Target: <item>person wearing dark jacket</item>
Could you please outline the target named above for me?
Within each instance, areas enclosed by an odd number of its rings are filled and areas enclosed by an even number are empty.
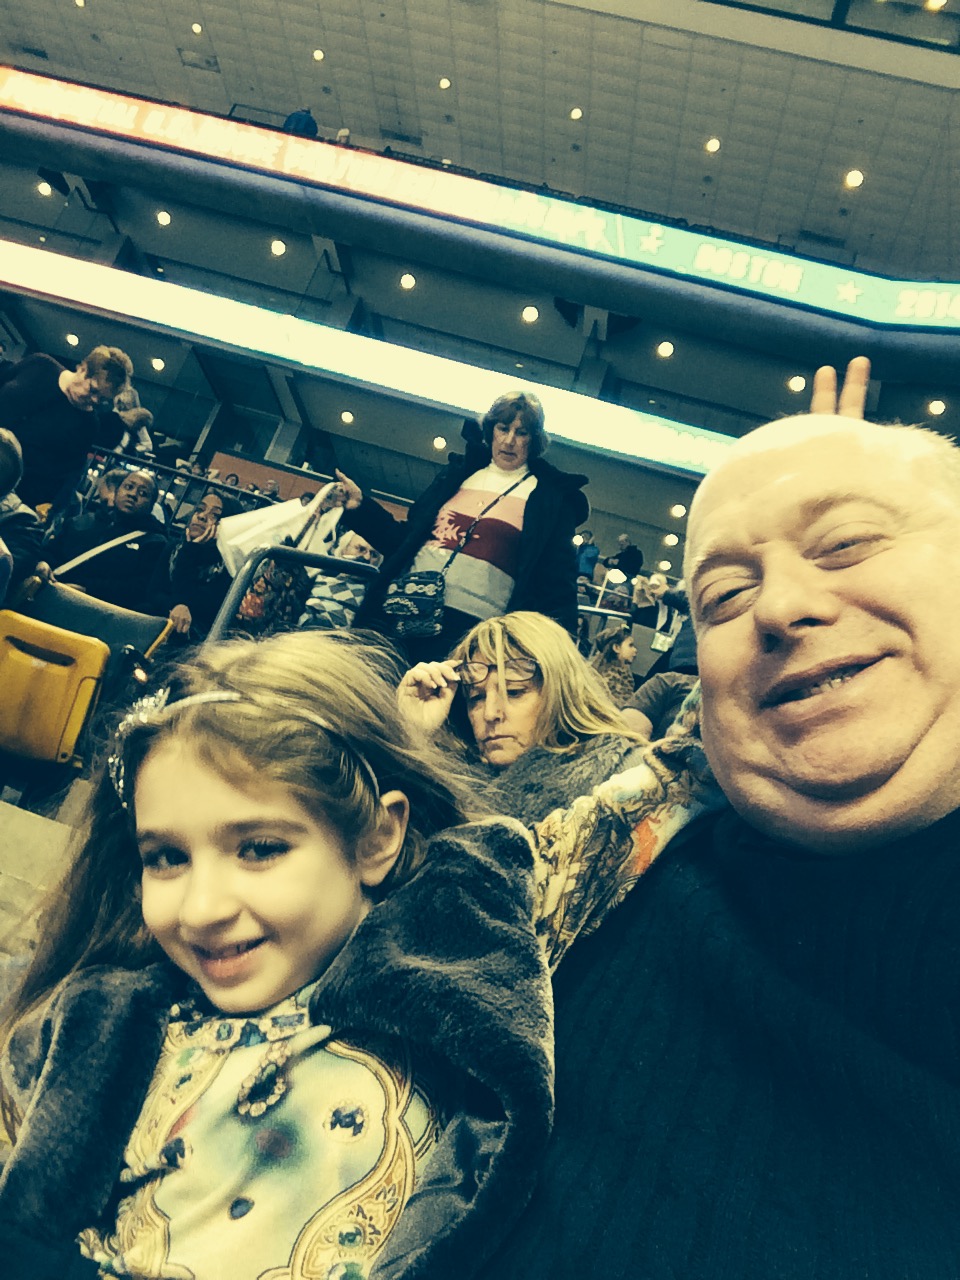
[[[107,602],[138,611],[149,612],[150,588],[160,560],[167,554],[168,544],[163,525],[150,514],[159,492],[156,477],[145,471],[133,471],[120,483],[112,506],[102,505],[66,521],[59,532],[45,548],[47,559],[58,581],[81,587],[91,595]],[[98,551],[77,565],[70,567],[76,558],[124,537],[110,549]]]
[[[22,456],[19,443],[13,432],[0,427],[0,540],[9,556],[9,576],[3,575],[5,579],[0,595],[0,602],[28,576],[33,572],[40,557],[43,529],[37,514],[20,499],[15,491],[22,475]]]
[[[632,581],[641,571],[644,559],[642,551],[636,545],[631,542],[628,533],[620,533],[618,537],[618,552],[608,557],[604,558],[603,563],[607,569],[616,569],[624,573],[628,581]]]
[[[306,106],[294,111],[287,116],[283,125],[283,132],[305,138],[318,138],[319,128],[310,107]]]
[[[126,384],[132,370],[130,358],[118,348],[100,346],[91,351],[73,372],[51,356],[42,353],[28,356],[3,373],[0,383],[0,421],[17,435],[23,454],[23,478],[19,488],[20,497],[31,507],[43,502],[57,505],[63,491],[77,484],[89,450],[96,444],[110,449],[120,441],[125,425],[112,408],[114,398]]]
[[[499,1254],[481,1271],[482,1280],[641,1277],[645,1280],[929,1280],[960,1276],[960,1055],[957,1051],[960,760],[960,457],[954,444],[931,430],[852,421],[867,394],[869,364],[852,363],[836,415],[833,369],[814,378],[814,415],[776,421],[740,439],[698,488],[687,525],[686,576],[698,639],[703,749],[730,806],[676,833],[594,934],[575,943],[555,982],[557,1121],[535,1198]],[[606,841],[603,830],[578,865],[595,865]]]
[[[172,548],[168,557],[161,557],[151,590],[149,612],[169,616],[175,635],[186,641],[197,643],[206,638],[232,582],[216,541],[217,528],[224,511],[224,501],[219,493],[210,490],[201,500],[192,513],[181,541]]]
[[[465,453],[451,455],[447,465],[409,511],[406,523],[397,520],[338,471],[345,493],[345,523],[386,555],[378,579],[372,583],[353,623],[391,633],[390,621],[381,610],[389,585],[411,569],[443,571],[452,553],[457,553],[445,572],[445,610],[441,634],[405,643],[412,662],[443,658],[460,636],[482,619],[518,610],[540,612],[574,633],[577,619],[577,561],[572,539],[574,531],[587,517],[589,506],[581,491],[588,477],[561,472],[541,457],[547,445],[541,403],[528,392],[500,396],[480,423],[468,419],[464,426]]]

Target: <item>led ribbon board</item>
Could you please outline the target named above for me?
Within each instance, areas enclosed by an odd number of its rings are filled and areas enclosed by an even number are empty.
[[[426,405],[474,416],[504,392],[504,374],[260,308],[213,294],[0,239],[0,288],[151,326],[173,335],[213,344],[378,391],[386,391]],[[735,442],[729,437],[553,387],[524,383],[542,400],[550,434],[558,439],[693,476],[703,475]],[[250,334],[257,334],[256,346],[250,344]]]
[[[838,267],[544,195],[285,134],[236,121],[52,79],[9,68],[0,68],[0,108],[311,183],[405,208],[631,266],[737,291],[873,325],[947,332],[960,330],[960,282],[942,284],[896,280]]]

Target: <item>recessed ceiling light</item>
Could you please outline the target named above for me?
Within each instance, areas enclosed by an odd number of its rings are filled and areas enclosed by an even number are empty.
[[[155,357],[151,359],[151,367],[157,372],[161,372],[165,367],[165,361],[161,358]]]
[[[521,313],[521,317],[524,322],[530,324],[535,323],[539,318],[539,311],[537,307],[532,305],[525,306]]]
[[[441,77],[438,83],[438,87],[442,90],[446,90],[450,88],[452,82],[448,77],[444,76],[445,77]]]
[[[946,404],[943,400],[935,399],[929,402],[927,406],[928,411],[932,416],[941,416],[946,410]]]
[[[354,421],[354,414],[348,410],[344,410],[340,416],[341,422],[346,425],[351,425]]]
[[[161,265],[156,265],[156,274],[164,274],[164,267]]]
[[[574,107],[570,112],[570,119],[576,121],[580,120],[583,116],[583,110],[579,107]]]
[[[855,189],[860,187],[864,181],[864,173],[858,169],[852,169],[845,174],[844,181],[844,185],[850,189]]]
[[[941,10],[946,6],[947,0],[926,0],[924,7],[929,11],[933,12],[937,12]]]
[[[574,535],[572,539],[573,545],[578,547],[583,544],[583,539],[582,535],[578,533]]]
[[[285,254],[287,247],[285,242],[280,239],[275,239],[271,241],[270,247],[272,255],[279,257]]]
[[[657,356],[665,359],[673,356],[675,349],[674,344],[669,341],[664,341],[659,343],[656,349]]]
[[[37,185],[36,189],[41,196],[48,197],[52,195],[53,191],[51,184],[45,181],[41,181]]]
[[[668,572],[672,567],[671,561],[665,559],[658,561],[658,569],[663,572]]]
[[[81,8],[85,7],[85,0],[75,0],[76,7]]]
[[[673,517],[678,519],[684,517],[687,513],[687,508],[682,504],[674,504],[670,509],[669,514]]]
[[[704,143],[704,150],[711,154],[717,153],[721,148],[721,140],[716,137],[711,137]]]
[[[160,210],[156,214],[156,220],[159,225],[164,227],[170,225],[172,220],[171,215],[168,211]]]
[[[794,375],[788,379],[786,384],[789,390],[794,393],[801,393],[806,387],[806,379],[801,375]]]
[[[405,273],[401,275],[399,282],[402,289],[407,290],[412,290],[416,285],[416,277],[411,273]]]
[[[312,56],[314,60],[318,62],[323,61],[325,55],[323,50],[319,48],[313,50]]]
[[[193,34],[198,35],[202,34],[203,29],[201,23],[197,22],[194,22],[191,27]]]
[[[47,238],[46,235],[39,235],[38,239],[40,243],[46,243]]]
[[[68,344],[72,346],[78,346],[80,341],[79,336],[73,333],[67,333],[65,336]]]
[[[674,533],[667,533],[662,540],[665,546],[670,546],[670,547],[678,545],[679,541],[679,536]]]
[[[438,451],[441,451],[447,447],[447,441],[445,437],[439,435],[433,438],[433,448]]]
[[[525,367],[523,362],[516,362],[515,365],[516,368],[521,369]]]

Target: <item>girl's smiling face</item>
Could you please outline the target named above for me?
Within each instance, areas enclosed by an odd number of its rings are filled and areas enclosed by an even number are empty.
[[[366,890],[386,877],[390,865],[370,869],[352,856],[335,827],[307,811],[284,786],[260,782],[252,771],[240,789],[200,760],[188,746],[169,738],[152,749],[139,770],[135,791],[137,833],[142,861],[142,911],[145,924],[172,962],[196,981],[210,1001],[226,1014],[243,1014],[265,1010],[319,976],[338,953],[371,906]]]

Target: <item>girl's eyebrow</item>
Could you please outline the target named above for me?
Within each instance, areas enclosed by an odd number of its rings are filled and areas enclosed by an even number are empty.
[[[269,829],[271,832],[288,835],[302,834],[306,829],[304,824],[295,820],[278,817],[263,817],[219,824],[213,830],[214,837],[219,841],[242,837]],[[183,835],[179,830],[168,828],[145,828],[137,831],[137,839],[139,843],[147,843],[153,841],[175,841]]]

